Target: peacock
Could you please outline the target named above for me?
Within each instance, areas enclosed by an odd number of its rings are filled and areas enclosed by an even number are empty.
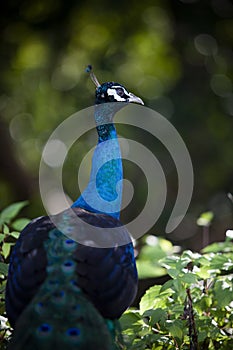
[[[22,231],[11,254],[6,291],[6,312],[10,323],[14,329],[13,336],[9,346],[9,350],[48,350],[56,348],[56,350],[91,350],[118,350],[116,339],[120,333],[117,320],[133,301],[137,291],[137,273],[132,242],[126,229],[120,220],[120,213],[123,173],[121,156],[116,129],[113,122],[114,114],[129,103],[144,104],[141,99],[128,91],[123,85],[113,82],[99,83],[90,65],[87,69],[96,87],[94,114],[98,136],[98,141],[92,159],[92,167],[88,185],[71,207],[56,215],[39,217],[31,221]]]

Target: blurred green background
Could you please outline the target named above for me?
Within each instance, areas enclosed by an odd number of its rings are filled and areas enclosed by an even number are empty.
[[[165,236],[164,229],[177,195],[177,178],[175,166],[164,148],[147,134],[134,128],[119,126],[120,134],[142,143],[152,150],[162,164],[168,184],[168,196],[163,214],[150,233],[165,237],[182,246],[197,249],[202,248],[201,229],[196,226],[196,220],[200,213],[207,210],[213,211],[215,216],[209,241],[222,240],[226,229],[232,227],[232,204],[227,197],[227,192],[233,192],[233,93],[232,89],[233,73],[233,4],[228,0],[179,0],[109,1],[105,0],[93,1],[14,0],[2,2],[1,11],[0,71],[0,159],[1,163],[0,190],[0,210],[13,201],[29,199],[30,203],[25,214],[31,218],[45,213],[39,194],[38,177],[39,164],[43,147],[54,128],[72,113],[92,105],[94,101],[94,87],[84,70],[86,65],[91,63],[100,82],[115,81],[122,83],[131,91],[142,98],[147,106],[163,114],[176,128],[187,145],[193,162],[195,183],[192,201],[187,214],[181,225],[172,234]],[[77,169],[80,162],[95,141],[84,135],[69,153],[63,172],[64,189],[73,200],[78,195],[77,182]],[[133,202],[125,209],[122,219],[127,222],[136,216],[145,204],[147,192],[146,180],[139,168],[125,160],[125,177],[134,183],[135,193]],[[53,196],[54,202],[59,199]]]

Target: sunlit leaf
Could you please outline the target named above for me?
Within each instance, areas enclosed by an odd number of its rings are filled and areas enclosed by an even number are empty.
[[[214,216],[213,212],[209,211],[207,212],[205,212],[200,215],[200,216],[197,220],[197,225],[202,226],[206,226],[206,227],[210,225],[214,217]]]
[[[29,219],[25,218],[21,218],[19,219],[18,219],[11,224],[13,225],[11,225],[13,229],[15,229],[17,231],[22,231],[25,227],[30,221]]]
[[[21,209],[27,205],[29,203],[26,201],[22,201],[24,202],[20,202],[12,204],[3,210],[0,214],[0,225],[2,225],[4,223],[8,223],[19,213]]]
[[[165,306],[165,305],[167,301],[167,297],[173,294],[175,292],[171,289],[167,289],[163,291],[161,291],[161,287],[160,285],[156,285],[148,289],[142,298],[140,302],[140,310],[143,314],[146,310],[156,307],[157,308]]]
[[[12,233],[11,231],[9,235],[17,239],[18,239],[18,238],[20,234],[20,232],[16,231],[12,231]]]
[[[3,226],[3,232],[5,235],[9,233],[9,231],[10,231],[8,226],[5,224]]]
[[[138,275],[140,279],[146,278],[157,277],[162,276],[166,274],[166,270],[157,264],[153,264],[153,261],[142,260],[138,260],[137,263],[137,265]]]
[[[2,253],[5,259],[9,256],[11,245],[11,243],[4,243],[2,246]]]

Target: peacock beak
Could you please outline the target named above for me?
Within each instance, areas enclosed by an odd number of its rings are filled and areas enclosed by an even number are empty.
[[[140,98],[136,96],[132,93],[129,93],[129,97],[130,96],[127,100],[129,101],[127,102],[137,103],[143,105],[144,105],[144,103],[141,98]]]

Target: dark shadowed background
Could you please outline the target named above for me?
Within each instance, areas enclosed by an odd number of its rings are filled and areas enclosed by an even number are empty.
[[[122,83],[131,91],[142,98],[147,106],[162,113],[176,128],[187,145],[193,163],[195,184],[192,202],[183,223],[170,235],[165,237],[180,245],[196,249],[202,248],[201,230],[195,223],[200,213],[207,210],[215,212],[209,241],[222,240],[227,228],[232,227],[232,204],[226,194],[233,191],[233,50],[233,4],[227,0],[180,0],[109,1],[105,0],[73,1],[49,0],[15,1],[1,3],[0,80],[0,209],[15,201],[28,199],[30,204],[23,213],[32,218],[45,213],[39,194],[38,173],[40,159],[44,144],[55,127],[72,113],[92,105],[94,101],[94,87],[84,70],[86,65],[91,63],[100,82],[115,81]],[[175,201],[177,192],[177,179],[176,170],[171,158],[160,144],[146,133],[131,127],[119,126],[119,134],[132,138],[150,148],[161,162],[168,182],[168,193],[165,211],[150,233],[163,236],[166,223]],[[94,139],[85,134],[71,150],[64,167],[63,176],[64,189],[73,200],[79,194],[77,186],[77,169],[83,157],[93,145]],[[142,172],[129,161],[124,161],[125,177],[133,182],[135,189],[134,201],[123,211],[122,219],[125,223],[135,217],[145,205],[147,191],[146,180]],[[59,202],[59,194],[51,193],[51,202]]]

